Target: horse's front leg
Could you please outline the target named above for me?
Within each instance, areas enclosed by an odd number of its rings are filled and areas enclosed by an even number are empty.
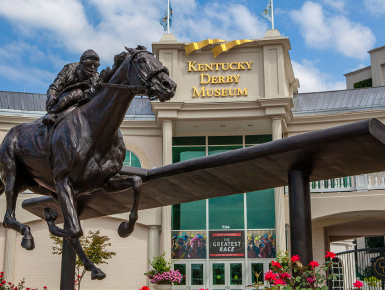
[[[95,265],[88,257],[85,253],[80,243],[79,239],[71,239],[67,238],[67,240],[71,246],[76,252],[78,256],[82,262],[86,271],[91,271],[91,276],[92,280],[101,280],[105,278],[106,274],[98,268]],[[58,214],[56,210],[48,208],[44,208],[44,217],[47,222],[51,233],[55,231],[57,235],[58,233],[63,236],[67,234],[65,230],[61,229],[54,224],[58,216]]]
[[[122,222],[118,229],[118,233],[120,237],[128,237],[134,231],[134,227],[136,222],[138,218],[138,212],[140,195],[142,188],[142,179],[138,176],[116,175],[109,180],[104,186],[104,191],[109,192],[117,192],[125,190],[132,186],[134,193],[134,201],[133,205],[132,210],[129,217],[129,222]]]
[[[76,252],[78,256],[82,262],[86,271],[91,271],[91,279],[94,280],[101,280],[105,278],[106,274],[101,270],[95,266],[95,265],[88,257],[85,253],[80,243],[79,239],[67,239],[67,240],[71,246]]]
[[[54,210],[46,208],[44,211],[45,220],[47,221],[49,228],[50,233],[55,236],[71,239],[75,239],[81,237],[83,233],[78,216],[76,202],[76,197],[74,196],[72,186],[70,182],[67,177],[56,180],[56,184],[57,198],[63,215],[66,222],[68,226],[68,230],[57,227],[54,222],[57,217],[57,212]]]

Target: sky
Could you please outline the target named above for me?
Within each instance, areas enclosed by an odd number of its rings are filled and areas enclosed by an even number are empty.
[[[151,50],[151,42],[158,42],[164,32],[159,22],[167,6],[167,0],[0,0],[0,91],[44,93],[65,64],[78,61],[83,51],[92,48],[101,56],[101,69],[112,65],[114,55],[124,51],[124,46],[135,47],[140,44],[145,46]],[[384,21],[385,11],[385,0],[274,0],[275,16],[275,27],[281,34],[290,38],[292,49],[290,53],[295,75],[300,81],[301,87],[299,93],[346,89],[345,73],[371,65],[368,50],[385,45]],[[196,42],[210,38],[228,40],[261,38],[272,25],[258,14],[268,5],[268,0],[171,0],[173,11],[173,23],[171,30],[179,41]]]

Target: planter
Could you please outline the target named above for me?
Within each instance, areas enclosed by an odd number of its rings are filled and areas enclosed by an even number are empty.
[[[172,290],[172,284],[165,284],[161,285],[156,285],[156,289],[163,290]]]

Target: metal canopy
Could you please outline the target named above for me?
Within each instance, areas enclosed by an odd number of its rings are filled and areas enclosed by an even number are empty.
[[[195,159],[149,170],[123,166],[121,174],[131,174],[140,175],[144,180],[144,186],[140,200],[140,209],[147,209],[217,197],[284,186],[288,185],[288,170],[298,170],[306,172],[310,177],[310,181],[314,181],[377,172],[385,170],[385,125],[376,119],[370,119],[363,121],[303,134],[250,147]],[[130,211],[133,200],[132,189],[121,192],[109,194],[102,191],[91,194],[78,197],[78,206],[80,219],[87,219],[122,213]],[[36,197],[24,201],[22,207],[43,219],[43,208],[47,207],[56,209],[61,214],[59,205],[50,197]],[[59,216],[57,223],[63,222],[63,216]]]

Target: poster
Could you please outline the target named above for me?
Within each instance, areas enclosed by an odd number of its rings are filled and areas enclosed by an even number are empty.
[[[171,245],[172,249],[172,259],[206,259],[206,231],[172,231],[172,241]]]
[[[241,231],[210,231],[209,234],[210,247],[209,248],[209,257],[214,259],[216,258],[221,259],[226,258],[245,258],[245,242],[244,231],[240,230]]]
[[[275,230],[248,230],[247,235],[247,252],[248,258],[276,258],[276,241]]]

